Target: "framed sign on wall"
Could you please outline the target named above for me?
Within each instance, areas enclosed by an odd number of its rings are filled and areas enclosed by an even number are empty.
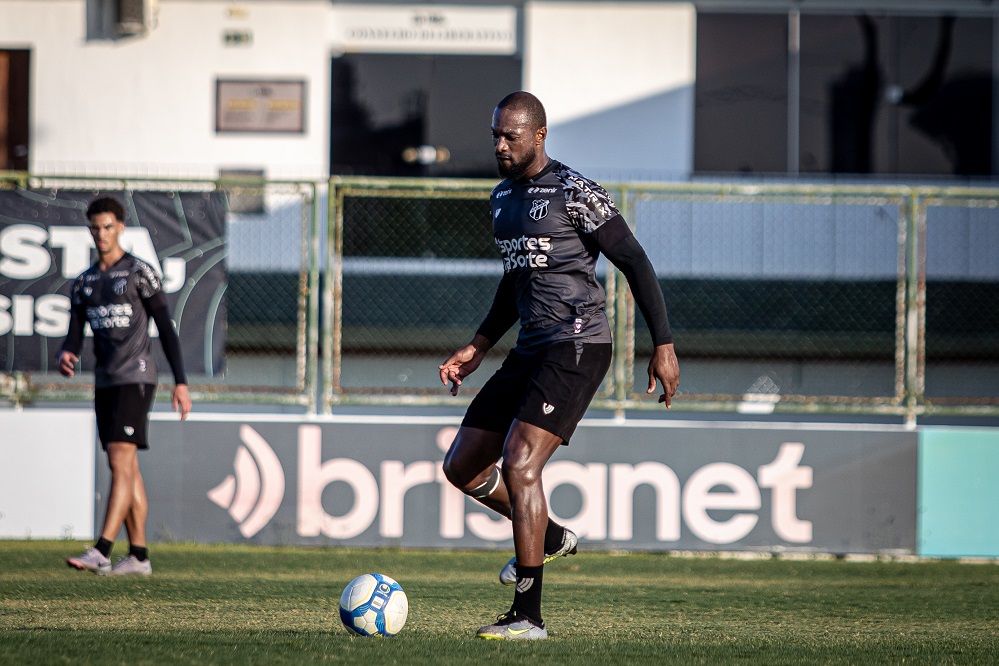
[[[215,129],[217,133],[306,133],[306,80],[274,80],[216,79],[216,108]]]

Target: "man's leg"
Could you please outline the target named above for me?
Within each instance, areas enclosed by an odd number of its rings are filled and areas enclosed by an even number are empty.
[[[508,518],[510,517],[510,503],[506,488],[496,464],[502,455],[504,438],[502,434],[485,430],[461,426],[443,462],[443,470],[450,483],[487,507]]]
[[[519,421],[515,421],[505,442],[503,451],[502,478],[508,495],[513,525],[515,550],[518,563],[524,566],[542,566],[544,559],[544,538],[548,520],[548,509],[542,485],[542,472],[545,465],[562,443],[562,438],[535,426]]]
[[[131,514],[136,493],[135,488],[136,481],[135,477],[138,471],[137,448],[136,444],[125,442],[111,442],[107,447],[108,460],[112,478],[104,525],[101,534],[102,538],[114,542],[122,526]]]
[[[109,447],[109,458],[115,461],[112,465],[112,489],[102,538],[108,538],[109,533],[116,535],[124,522],[129,540],[129,555],[120,559],[108,573],[108,575],[123,575],[127,574],[150,575],[152,570],[146,545],[146,521],[148,510],[148,502],[141,473],[139,469],[136,445],[127,443],[112,443]],[[123,452],[126,447],[131,449],[131,454]],[[112,451],[117,451],[117,455],[112,459]],[[116,449],[116,444],[120,444],[121,449]],[[113,467],[119,463],[120,468]]]
[[[499,433],[462,426],[444,459],[444,474],[452,484],[480,503],[507,518],[511,516],[510,498],[500,470],[496,463],[502,454],[503,438]],[[576,552],[576,535],[549,518],[545,524],[543,550],[545,559],[550,560]],[[517,556],[506,562],[499,575],[500,581],[506,585],[514,585],[516,581],[516,570]]]
[[[139,467],[137,454],[133,457],[132,486],[132,502],[124,521],[130,544],[134,548],[146,548],[146,523],[148,512],[148,500],[144,486],[144,482]]]
[[[509,499],[516,557],[516,584],[514,600],[510,612],[500,617],[495,624],[483,627],[476,633],[478,637],[488,639],[544,639],[548,636],[541,613],[541,602],[545,553],[545,533],[550,523],[547,504],[542,483],[542,472],[545,465],[562,443],[562,438],[538,427],[515,419],[505,442],[503,452],[502,477]]]

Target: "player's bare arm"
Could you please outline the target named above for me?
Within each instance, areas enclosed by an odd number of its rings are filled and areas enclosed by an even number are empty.
[[[657,380],[661,384],[663,392],[659,397],[659,402],[664,403],[667,409],[671,407],[671,401],[677,390],[679,382],[679,369],[673,343],[669,343],[656,346],[649,363],[648,370],[649,381],[647,393],[651,394],[656,390]]]
[[[446,386],[449,381],[452,385],[450,390],[452,395],[456,395],[463,379],[476,370],[487,352],[493,344],[485,337],[477,333],[469,344],[457,350],[443,363],[439,367],[441,382]]]

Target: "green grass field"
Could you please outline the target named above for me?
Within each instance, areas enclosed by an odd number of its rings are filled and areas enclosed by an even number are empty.
[[[476,640],[473,632],[508,608],[513,594],[495,578],[508,552],[453,552],[153,544],[154,576],[106,578],[68,568],[62,558],[82,551],[78,542],[0,542],[0,664],[279,664],[320,663],[393,664],[638,664],[681,663],[804,664],[999,663],[999,565],[917,562],[766,559],[748,560],[644,554],[615,555],[585,551],[547,566],[544,610],[551,637],[548,642],[514,643]],[[405,587],[411,606],[407,625],[396,638],[384,640],[353,637],[339,624],[338,597],[347,581],[368,570],[393,575]]]

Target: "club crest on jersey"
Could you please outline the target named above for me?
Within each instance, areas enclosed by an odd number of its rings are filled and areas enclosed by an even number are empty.
[[[533,220],[538,221],[547,216],[549,209],[549,200],[545,199],[541,200],[533,200],[531,210],[530,208],[529,215]]]
[[[127,281],[125,279],[121,279],[115,281],[112,286],[114,293],[118,295],[121,295],[125,293],[127,285]]]

